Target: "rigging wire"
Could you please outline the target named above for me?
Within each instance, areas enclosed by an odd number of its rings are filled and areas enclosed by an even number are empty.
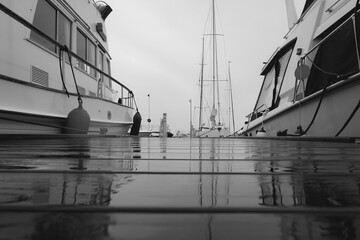
[[[212,95],[213,103],[216,107],[218,111],[218,119],[217,124],[221,122],[226,123],[224,116],[222,108],[220,102],[224,100],[219,97],[223,96],[220,93],[219,79],[223,77],[228,81],[225,63],[226,63],[226,54],[225,41],[221,41],[223,46],[221,50],[222,51],[218,51],[219,45],[218,36],[223,36],[223,34],[217,34],[217,29],[220,23],[221,32],[223,30],[222,23],[219,14],[218,5],[212,0],[204,29],[204,36],[212,36],[208,38],[207,37],[204,58],[204,72],[212,71],[211,76],[207,79],[207,74],[203,74],[205,81],[213,81],[211,89]],[[212,67],[205,67],[205,62],[212,62]],[[210,23],[210,16],[214,15],[218,18],[216,18],[216,24],[214,18]],[[214,54],[211,54],[213,50]],[[222,72],[218,69],[223,70]]]
[[[67,46],[65,44],[64,48],[68,55],[71,68],[74,81],[78,97],[78,100],[79,104],[82,104],[83,101],[82,101],[80,92],[79,91],[78,86],[75,75],[73,66],[72,61],[71,55],[69,50]]]

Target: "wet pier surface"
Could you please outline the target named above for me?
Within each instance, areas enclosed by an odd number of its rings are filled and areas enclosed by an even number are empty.
[[[343,142],[306,141],[228,138],[210,139],[183,139],[96,137],[0,137],[0,239],[198,239],[360,239],[360,144]]]

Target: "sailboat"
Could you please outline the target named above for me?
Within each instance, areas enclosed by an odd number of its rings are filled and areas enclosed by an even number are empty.
[[[211,9],[211,20],[209,26],[209,32],[204,34],[202,44],[202,51],[201,70],[199,82],[200,90],[199,113],[199,123],[198,128],[194,132],[194,137],[228,137],[230,134],[229,126],[226,125],[225,116],[222,109],[221,101],[225,100],[221,94],[220,89],[220,82],[227,82],[231,87],[230,66],[230,61],[229,63],[228,72],[222,73],[219,68],[220,60],[220,53],[218,49],[218,38],[224,35],[217,33],[217,24],[215,0],[212,0]],[[205,49],[209,49],[209,55],[205,54]],[[231,88],[229,89],[231,98],[230,102],[232,103],[232,99]],[[233,108],[229,108],[230,112],[233,114]],[[206,93],[208,93],[209,98],[208,99]]]

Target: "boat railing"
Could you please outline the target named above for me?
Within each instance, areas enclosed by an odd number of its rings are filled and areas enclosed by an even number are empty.
[[[117,85],[120,90],[115,94],[119,96],[118,103],[128,107],[134,107],[135,101],[133,92],[128,88],[107,73],[97,67],[88,61],[84,59],[69,49],[68,46],[62,44],[52,38],[42,31],[20,16],[7,7],[0,3],[0,10],[2,11],[10,17],[31,30],[35,32],[45,39],[59,48],[60,50],[57,57],[61,58],[61,52],[65,52],[67,53],[79,61],[83,62],[89,67],[95,70],[101,77],[99,78],[103,79],[106,78],[111,80],[111,82]]]
[[[252,112],[245,117],[248,118],[248,122],[250,122],[262,116],[263,116],[269,112],[269,109],[266,104],[263,104],[258,107]]]
[[[299,61],[305,61],[306,57],[307,58],[309,59],[309,55],[317,49],[331,37],[337,32],[344,27],[344,25],[348,23],[348,21],[353,21],[354,27],[354,33],[355,37],[356,49],[358,55],[357,60],[358,60],[359,70],[360,68],[360,64],[359,47],[357,43],[357,41],[356,24],[357,24],[355,20],[356,16],[355,15],[360,13],[356,12],[355,14],[355,12],[350,16],[338,26],[328,34],[316,44],[306,53],[304,55]],[[334,5],[335,5],[338,3],[336,2]]]

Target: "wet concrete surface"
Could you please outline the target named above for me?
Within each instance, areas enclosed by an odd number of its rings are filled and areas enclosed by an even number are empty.
[[[235,138],[195,139],[185,138],[177,139],[117,137],[38,137],[0,137],[0,239],[360,239],[360,145],[355,143],[318,141],[251,139]]]

